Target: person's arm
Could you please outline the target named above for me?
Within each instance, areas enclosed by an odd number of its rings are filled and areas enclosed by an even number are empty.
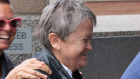
[[[5,79],[20,79],[24,78],[39,79],[40,78],[47,79],[47,76],[43,74],[42,74],[35,70],[35,69],[39,69],[44,71],[50,75],[52,73],[49,67],[43,62],[39,61],[35,58],[30,58],[32,59],[28,59],[23,62],[19,65],[17,66],[12,70],[11,70]]]

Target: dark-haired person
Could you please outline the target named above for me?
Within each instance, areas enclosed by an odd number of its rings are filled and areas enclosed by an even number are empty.
[[[8,57],[3,51],[8,48],[11,43],[13,40],[15,36],[16,32],[17,29],[21,22],[21,18],[17,17],[14,16],[14,13],[12,9],[9,1],[7,0],[0,0],[0,79],[15,79],[30,78],[34,79],[41,78],[45,79],[48,77],[34,70],[35,69],[39,69],[43,70],[49,74],[51,73],[50,69],[49,68],[45,63],[41,62],[34,58],[30,59],[29,59],[25,61],[21,64],[14,68],[13,64]]]
[[[81,0],[56,0],[56,2],[52,4],[46,6],[42,13],[38,26],[39,28],[36,30],[38,31],[37,35],[39,38],[41,43],[44,47],[41,51],[35,54],[34,57],[41,61],[42,61],[48,65],[52,71],[52,75],[49,75],[44,72],[39,70],[41,72],[47,75],[48,75],[48,79],[83,79],[82,75],[80,74],[78,70],[87,65],[87,51],[91,50],[92,48],[90,41],[91,41],[93,34],[93,27],[95,27],[96,23],[96,16],[87,8]]]

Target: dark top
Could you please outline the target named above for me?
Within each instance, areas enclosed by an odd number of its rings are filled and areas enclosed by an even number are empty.
[[[3,53],[0,57],[0,60],[2,64],[3,74],[3,75],[1,79],[5,79],[5,78],[8,74],[14,67],[14,66],[12,62],[6,54],[7,53]]]
[[[49,66],[52,72],[52,73],[53,74],[49,75],[46,73],[40,70],[37,70],[44,74],[48,76],[48,79],[72,79],[61,64],[54,56],[53,54],[49,52],[46,48],[43,48],[40,52],[36,53],[33,57],[37,58],[38,60],[42,61]],[[83,78],[77,69],[76,73],[75,71],[73,75],[74,79],[82,79]]]

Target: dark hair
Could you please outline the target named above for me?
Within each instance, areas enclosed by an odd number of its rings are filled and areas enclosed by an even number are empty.
[[[0,3],[5,3],[10,4],[10,1],[8,0],[0,0]]]

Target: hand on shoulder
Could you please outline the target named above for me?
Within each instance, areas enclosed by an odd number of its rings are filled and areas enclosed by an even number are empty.
[[[40,73],[34,69],[39,69],[43,71],[44,71],[50,75],[52,73],[50,69],[45,63],[40,61],[35,58],[30,58],[32,59],[28,59],[23,62],[17,66],[12,70],[11,70],[5,79],[16,79],[29,78],[36,79],[40,78],[47,79],[47,76],[41,73]]]

